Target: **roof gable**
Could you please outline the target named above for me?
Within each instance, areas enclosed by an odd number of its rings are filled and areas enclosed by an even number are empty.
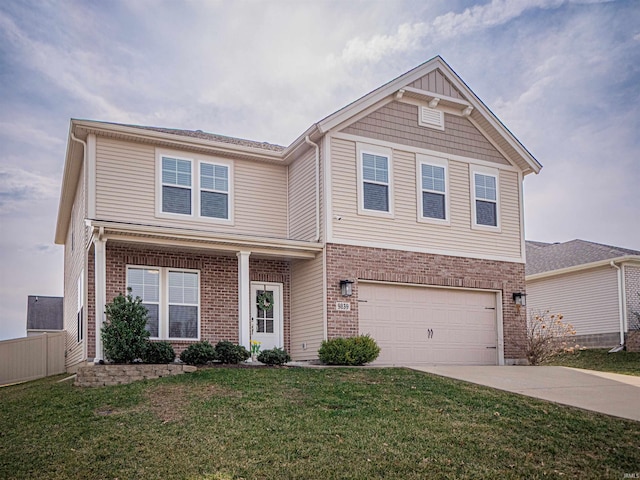
[[[500,149],[503,154],[525,174],[539,172],[542,166],[532,155],[439,55],[378,88],[318,122],[317,127],[323,134],[335,128],[342,128],[362,114],[393,97],[400,98],[405,95],[428,102],[437,99],[437,104],[457,109],[461,112]],[[434,86],[436,91],[424,90],[425,86],[430,88]],[[447,91],[452,95],[444,95]],[[420,85],[420,89],[413,86]]]
[[[568,242],[547,244],[540,242],[526,241],[526,275],[533,275],[584,265],[632,256],[640,256],[640,251],[616,247],[577,239]]]

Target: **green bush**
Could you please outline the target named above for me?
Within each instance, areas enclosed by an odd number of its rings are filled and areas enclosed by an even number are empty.
[[[142,356],[142,362],[150,364],[161,364],[170,363],[175,360],[176,355],[172,346],[169,342],[163,341],[157,342],[148,342]]]
[[[273,349],[268,349],[261,352],[257,357],[258,361],[267,365],[283,365],[291,360],[290,355],[284,349],[280,348],[275,348]]]
[[[244,347],[225,340],[217,343],[215,347],[216,358],[223,363],[228,364],[235,364],[247,360],[250,356],[250,352]]]
[[[150,334],[146,329],[148,311],[139,297],[133,298],[131,294],[124,295],[121,293],[105,306],[106,321],[101,329],[102,340],[106,359],[115,363],[129,363],[142,357]]]
[[[202,341],[189,345],[180,355],[181,361],[190,365],[203,365],[215,360],[216,360],[216,352],[214,347],[207,341]]]
[[[368,335],[361,335],[356,337],[346,338],[339,338],[323,341],[318,353],[320,359],[323,363],[331,365],[362,365],[374,361],[378,356],[380,352],[380,348],[372,337]]]

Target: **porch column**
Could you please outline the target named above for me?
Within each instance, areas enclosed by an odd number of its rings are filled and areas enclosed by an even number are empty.
[[[95,324],[96,328],[95,333],[95,339],[96,345],[94,362],[96,363],[104,359],[104,355],[101,334],[101,330],[105,317],[106,291],[106,240],[98,238],[94,239],[95,255]]]
[[[245,251],[241,251],[236,254],[238,258],[238,305],[239,327],[239,344],[250,350],[251,309],[250,290],[249,259],[251,252]]]

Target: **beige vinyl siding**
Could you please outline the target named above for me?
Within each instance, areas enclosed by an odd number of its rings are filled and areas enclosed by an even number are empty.
[[[86,203],[84,183],[84,166],[79,174],[80,179],[78,183],[71,214],[71,220],[65,244],[64,255],[65,266],[64,271],[64,294],[63,307],[66,353],[66,367],[68,368],[84,360],[84,343],[86,339],[86,332],[84,332],[84,341],[78,343],[77,336],[78,279],[84,268],[86,253],[87,231],[84,225],[84,220],[86,213]],[[85,303],[84,313],[86,317],[86,300]],[[74,236],[73,243],[71,236]]]
[[[416,154],[393,149],[394,219],[358,214],[356,142],[333,138],[332,143],[332,189],[333,215],[341,216],[342,220],[333,222],[334,241],[347,240],[392,245],[400,249],[408,247],[465,256],[521,258],[520,203],[518,174],[513,171],[499,170],[500,217],[501,231],[472,230],[469,164],[460,161],[448,160],[450,207],[450,225],[441,225],[417,221],[418,203],[416,180]]]
[[[156,217],[156,152],[153,146],[98,137],[97,141],[96,166],[96,215],[97,219],[197,229],[206,231],[277,237],[285,238],[287,233],[287,174],[285,166],[242,160],[224,160],[233,164],[234,188],[233,192],[234,226],[189,216],[172,218]],[[217,157],[197,156],[203,160],[215,162]],[[194,154],[182,152],[182,157],[193,158]],[[194,186],[199,181],[194,175]]]
[[[409,85],[411,87],[435,93],[454,98],[462,99],[464,98],[454,85],[452,85],[442,73],[439,69],[437,69],[418,79]]]
[[[527,282],[527,310],[534,314],[547,311],[564,316],[564,321],[573,325],[578,335],[588,335],[606,333],[619,332],[620,326],[617,271],[609,266],[599,268],[539,279]]]
[[[418,120],[418,109],[416,105],[394,101],[386,105],[342,130],[345,133],[405,145],[456,155],[479,159],[505,165],[510,164],[503,156],[467,118],[445,113],[445,127],[443,131],[419,125]]]
[[[314,239],[316,233],[315,212],[315,194],[316,190],[315,179],[315,150],[311,149],[303,156],[290,164],[288,173],[289,177],[288,196],[289,220],[289,238],[297,240],[310,240]]]
[[[315,259],[304,261],[293,261],[291,265],[291,332],[290,336],[291,353],[293,360],[311,360],[317,358],[317,352],[324,337],[323,302],[323,255],[318,255]],[[306,343],[306,349],[303,349],[303,343]]]

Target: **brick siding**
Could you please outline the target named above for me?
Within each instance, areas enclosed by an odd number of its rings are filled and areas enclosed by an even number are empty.
[[[107,241],[106,256],[106,300],[109,302],[120,293],[124,293],[126,289],[126,266],[131,265],[191,269],[200,270],[200,339],[214,344],[221,340],[228,340],[238,343],[238,261],[235,255],[218,255],[200,252],[181,252],[177,247],[167,248],[147,247]],[[250,258],[250,280],[283,283],[283,335],[286,349],[290,348],[290,266],[288,261],[276,259]],[[87,338],[89,342],[89,360],[95,357],[95,304],[93,256],[91,251],[90,258],[88,300],[89,328]],[[192,341],[171,342],[177,354],[187,347]]]
[[[502,304],[505,359],[519,360],[525,357],[523,347],[525,343],[526,327],[526,317],[523,310],[517,312],[512,297],[513,292],[525,292],[525,281],[524,264],[410,252],[404,251],[333,244],[326,244],[327,277],[327,304],[332,305],[345,299],[341,296],[339,283],[341,279],[350,279],[355,281],[351,300],[352,310],[348,312],[338,312],[328,307],[327,316],[328,338],[355,336],[359,333],[358,316],[358,280],[368,280],[452,287],[476,288],[502,291],[503,305]]]

